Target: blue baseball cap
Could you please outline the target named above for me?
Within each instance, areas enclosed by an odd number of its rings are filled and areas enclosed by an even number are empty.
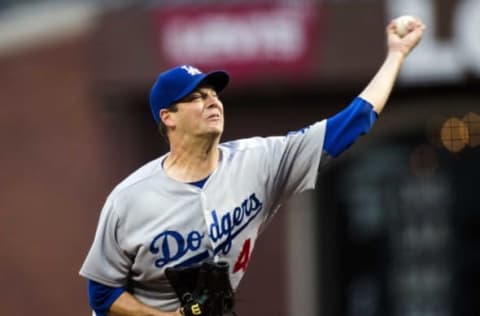
[[[207,73],[204,73],[194,66],[188,65],[182,65],[170,69],[160,74],[153,85],[150,92],[150,105],[151,111],[156,123],[160,123],[159,110],[170,107],[173,103],[177,102],[192,92],[202,83],[207,83],[213,86],[216,91],[219,92],[223,90],[227,85],[229,81],[229,76],[227,72],[219,70]]]

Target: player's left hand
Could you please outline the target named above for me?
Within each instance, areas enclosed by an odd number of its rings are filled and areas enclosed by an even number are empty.
[[[195,264],[188,267],[170,267],[165,269],[165,274],[183,307],[176,311],[186,316],[219,316],[233,312],[235,303],[235,295],[229,279],[229,264],[225,261],[213,262],[207,261],[200,264]]]
[[[386,28],[387,42],[389,52],[399,52],[405,57],[415,48],[420,41],[426,28],[425,24],[418,18],[414,18],[416,19],[409,24],[408,33],[402,37],[397,34],[396,31],[395,20],[391,21]]]

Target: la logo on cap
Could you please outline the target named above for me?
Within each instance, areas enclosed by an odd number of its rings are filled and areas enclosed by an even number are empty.
[[[197,75],[203,73],[200,70],[192,66],[188,65],[185,65],[181,67],[183,69],[189,74],[192,76]]]

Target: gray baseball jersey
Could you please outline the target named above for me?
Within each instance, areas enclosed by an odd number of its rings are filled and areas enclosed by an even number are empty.
[[[184,266],[210,259],[229,261],[232,286],[236,289],[244,274],[257,238],[259,234],[285,199],[304,190],[314,188],[322,153],[326,124],[325,120],[283,137],[250,138],[219,144],[220,158],[218,166],[201,188],[169,178],[161,167],[166,155],[148,163],[136,171],[119,184],[108,197],[101,213],[94,241],[80,272],[82,276],[112,287],[124,287],[142,302],[165,311],[172,311],[179,307],[179,302],[164,273],[165,267]]]

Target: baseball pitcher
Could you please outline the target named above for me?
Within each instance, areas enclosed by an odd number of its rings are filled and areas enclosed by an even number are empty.
[[[363,91],[342,112],[284,136],[248,138],[224,143],[220,142],[224,126],[224,106],[218,95],[228,85],[229,75],[223,71],[203,72],[191,65],[178,66],[159,74],[150,92],[150,105],[153,117],[170,146],[169,152],[141,167],[116,186],[107,199],[101,212],[94,240],[79,274],[88,280],[89,304],[96,315],[218,316],[233,314],[235,309],[235,292],[247,269],[256,241],[282,203],[294,194],[314,188],[319,168],[327,159],[337,157],[361,135],[367,133],[384,108],[405,58],[421,39],[425,26],[419,19],[413,19],[408,26],[408,34],[398,35],[394,21],[386,27],[388,50],[384,63]]]

